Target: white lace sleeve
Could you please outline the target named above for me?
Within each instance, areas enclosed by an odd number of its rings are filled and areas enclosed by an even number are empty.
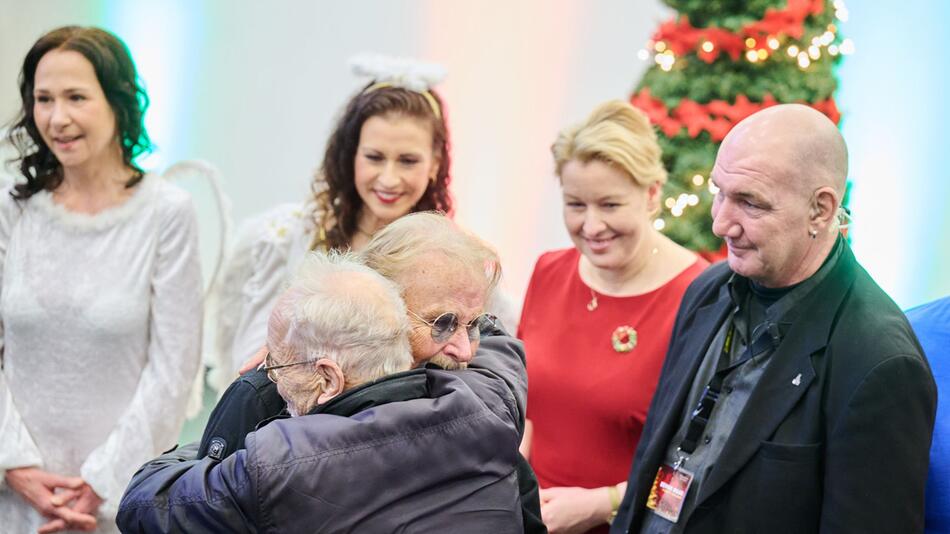
[[[303,207],[298,204],[284,204],[245,222],[237,233],[235,244],[226,261],[220,284],[216,291],[214,312],[217,317],[216,349],[220,359],[230,364],[230,374],[226,383],[230,383],[239,368],[259,350],[266,340],[267,321],[274,304],[301,256],[306,252],[311,234]]]
[[[183,421],[188,394],[200,360],[202,289],[195,210],[186,192],[164,183],[156,219],[158,238],[157,255],[151,277],[151,294],[147,363],[141,374],[134,396],[104,443],[91,452],[80,469],[81,476],[106,502],[103,507],[114,511],[133,472],[146,461],[176,443]]]
[[[3,472],[11,468],[43,465],[42,456],[24,424],[7,385],[5,372],[0,372],[0,485],[3,485]],[[3,188],[0,192],[0,287],[2,287],[4,265],[11,232],[19,216],[19,208],[10,196],[10,188]],[[3,362],[4,333],[3,319],[0,316],[0,362]]]

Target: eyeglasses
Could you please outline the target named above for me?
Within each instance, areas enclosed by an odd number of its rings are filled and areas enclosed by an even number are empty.
[[[437,343],[444,343],[448,341],[457,330],[460,324],[457,314],[449,312],[441,314],[432,321],[428,321],[409,309],[408,311],[410,315],[429,326],[431,330],[431,337]],[[469,340],[474,341],[478,339],[484,333],[495,327],[498,319],[493,315],[484,313],[465,325]]]
[[[266,372],[268,379],[275,383],[277,382],[277,378],[276,373],[272,372],[277,369],[317,362],[321,358],[308,359],[308,360],[284,364],[271,365],[272,357],[269,351],[265,356],[264,361],[264,367],[261,368]]]

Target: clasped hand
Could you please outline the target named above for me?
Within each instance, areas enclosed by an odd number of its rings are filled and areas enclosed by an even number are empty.
[[[577,487],[553,487],[540,490],[540,499],[542,520],[551,534],[573,534],[582,533],[604,523],[610,512],[610,504],[605,488],[588,489]]]
[[[38,534],[47,534],[68,530],[93,531],[97,526],[96,514],[103,501],[82,478],[61,476],[35,467],[25,467],[7,470],[5,477],[7,484],[20,495],[48,521],[39,528]]]

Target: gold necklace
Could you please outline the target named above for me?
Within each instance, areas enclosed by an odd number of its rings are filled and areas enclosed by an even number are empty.
[[[590,289],[591,299],[587,305],[587,309],[590,313],[597,309],[598,305],[597,295],[592,288],[588,288]]]
[[[586,306],[588,311],[591,312],[595,311],[599,305],[596,292],[590,287],[589,287],[591,299]],[[651,255],[655,255],[659,252],[657,247],[653,247],[651,251]]]

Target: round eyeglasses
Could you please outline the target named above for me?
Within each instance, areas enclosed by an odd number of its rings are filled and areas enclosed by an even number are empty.
[[[437,343],[444,343],[448,341],[456,331],[460,324],[459,318],[455,313],[449,312],[441,314],[431,321],[426,320],[411,310],[407,310],[411,316],[429,326],[431,331],[431,337]],[[481,335],[486,333],[496,327],[497,323],[497,318],[493,315],[486,313],[480,315],[464,326],[467,332],[468,338],[471,342],[479,339]]]

